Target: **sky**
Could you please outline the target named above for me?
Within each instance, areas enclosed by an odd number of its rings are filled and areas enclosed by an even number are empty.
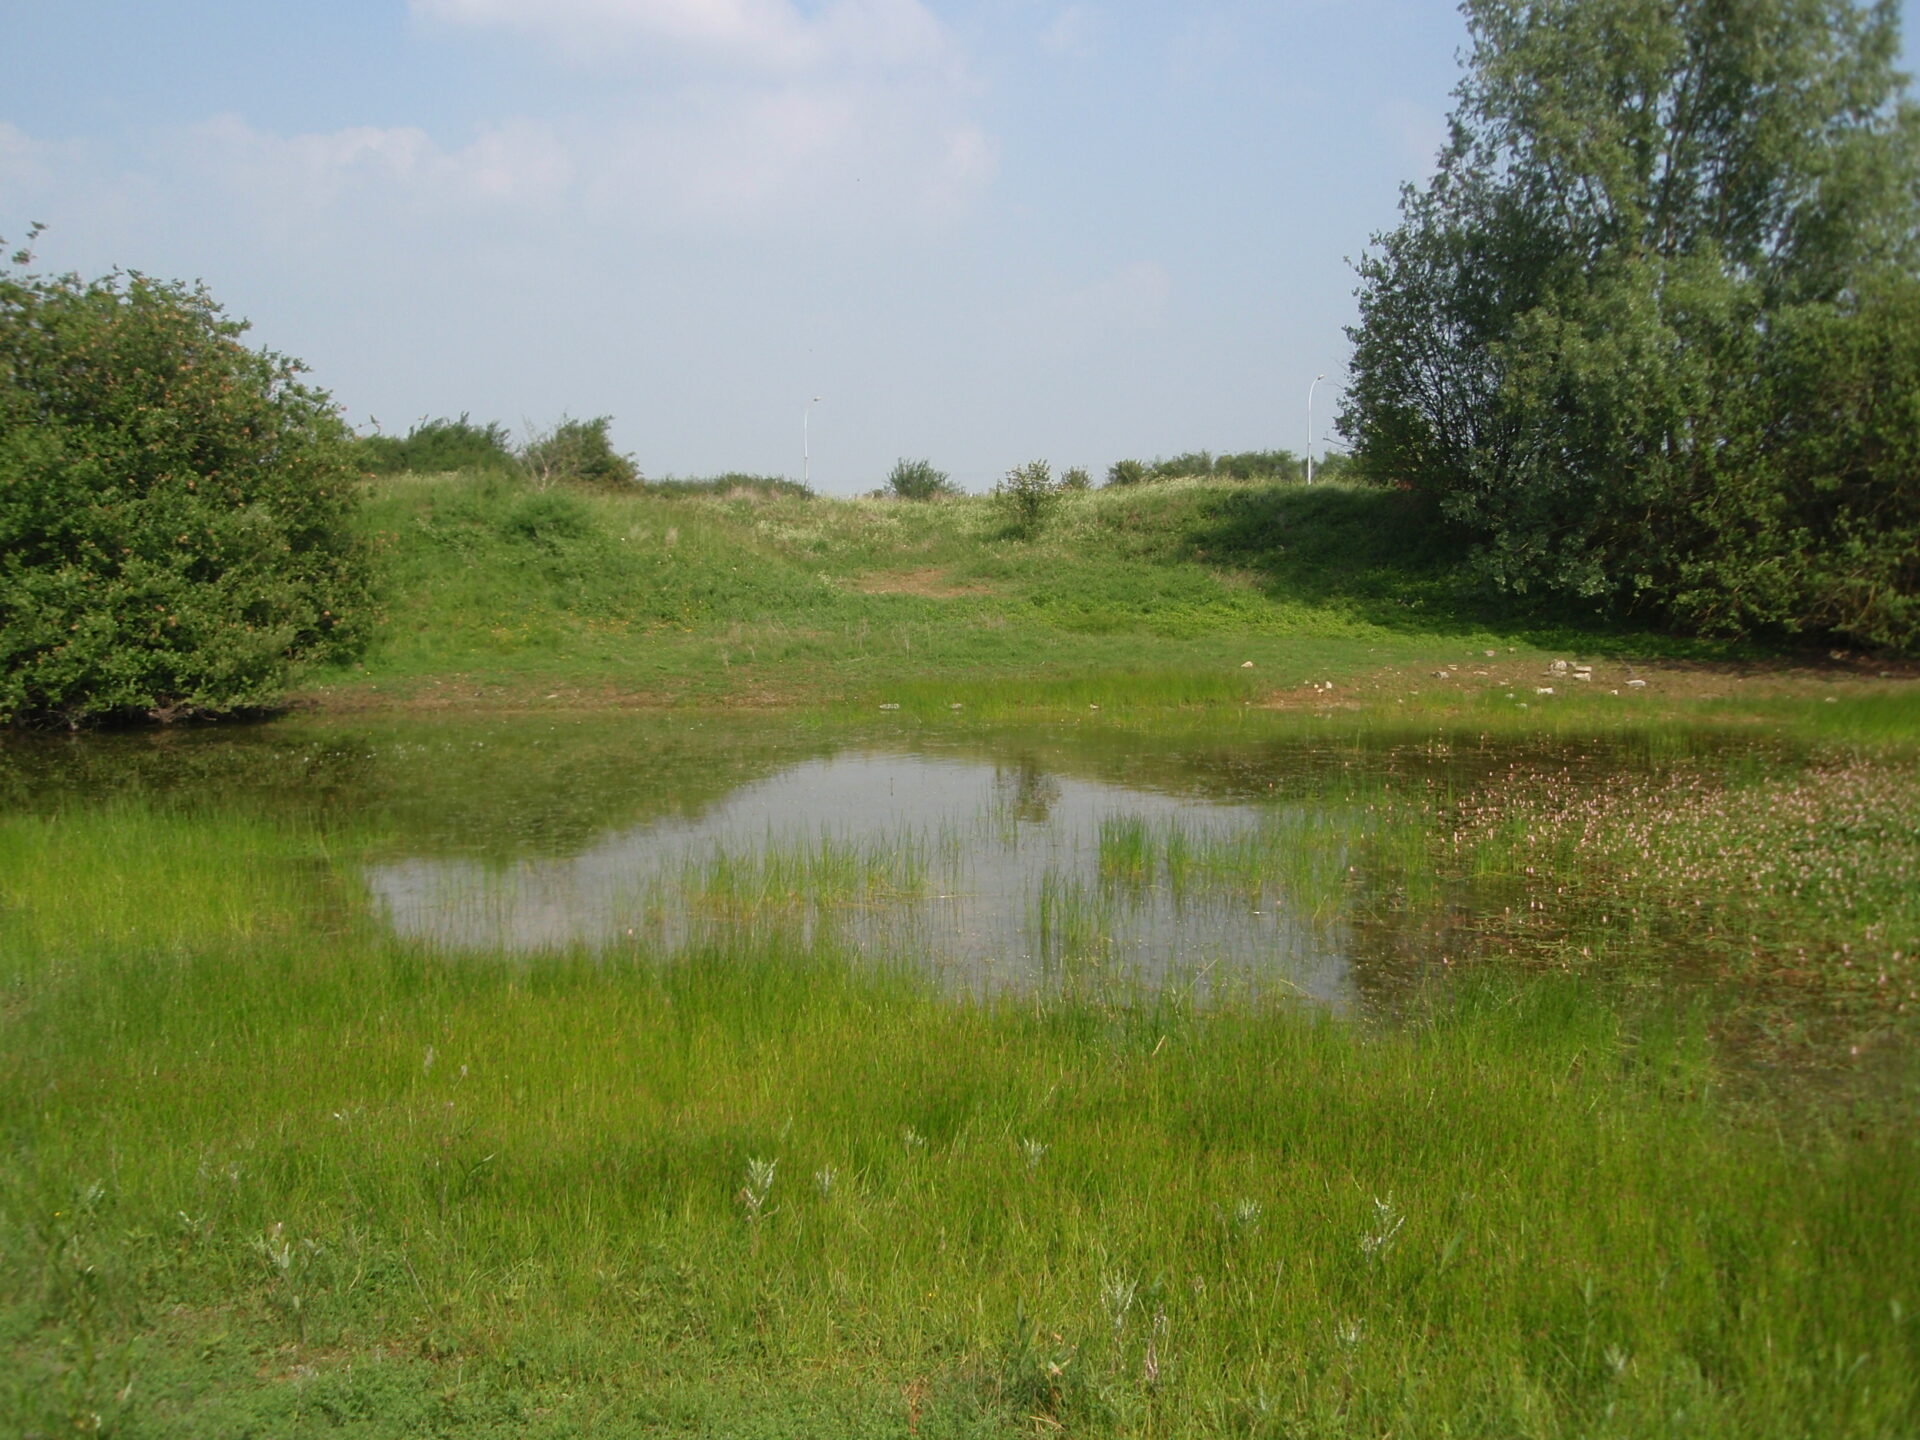
[[[1328,445],[1355,310],[1352,262],[1395,217],[1400,184],[1428,175],[1442,136],[1466,28],[1450,0],[1209,0],[1177,5],[1083,0],[31,0],[10,5],[0,67],[0,235],[13,242],[44,221],[35,268],[95,275],[116,267],[205,284],[262,346],[302,359],[356,427],[403,434],[419,418],[466,414],[525,432],[571,417],[611,416],[613,437],[649,477],[806,473],[825,494],[875,489],[898,457],[926,458],[975,491],[1034,458],[1102,473],[1117,458]]]

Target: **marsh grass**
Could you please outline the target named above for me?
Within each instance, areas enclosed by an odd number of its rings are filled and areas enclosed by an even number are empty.
[[[735,915],[768,909],[831,909],[917,899],[926,893],[932,852],[925,837],[904,831],[881,840],[844,840],[825,834],[808,841],[774,840],[748,851],[716,845],[705,855],[684,862],[677,888],[680,901],[710,914]]]
[[[1920,1418],[1920,1263],[1906,1223],[1920,1194],[1920,1162],[1906,1129],[1840,1119],[1793,1133],[1726,1101],[1703,1014],[1660,1002],[1636,1006],[1578,976],[1482,974],[1410,1005],[1397,1029],[1354,1028],[1272,1001],[1197,1008],[1182,997],[1093,986],[1003,1000],[940,998],[907,973],[850,963],[829,944],[739,937],[665,958],[646,947],[480,964],[392,941],[344,899],[347,843],[298,820],[244,824],[126,800],[97,811],[10,816],[0,830],[0,1358],[0,1413],[13,1431],[98,1427],[140,1434],[472,1431],[637,1434],[661,1428],[797,1434],[1280,1434],[1647,1435],[1676,1425],[1701,1435],[1897,1435]],[[812,846],[709,878],[731,905],[915,883],[927,862]],[[1208,837],[1119,819],[1101,832],[1116,873],[1240,877],[1293,852],[1284,822],[1264,850],[1208,850]],[[1098,960],[1104,907],[1127,903],[1099,880],[1054,890],[1046,926],[1064,960]],[[1865,780],[1833,805],[1894,804]]]
[[[1506,944],[1562,954],[1684,953],[1729,974],[1799,981],[1900,1014],[1920,1006],[1920,774],[1897,760],[1833,751],[1799,761],[1777,754],[1766,764],[1729,765],[1684,758],[1599,785],[1551,767],[1517,769],[1445,806],[1430,857],[1436,887],[1462,881],[1476,910],[1504,913]]]
[[[1158,884],[1177,897],[1222,893],[1252,904],[1273,903],[1296,915],[1325,918],[1344,906],[1350,893],[1354,847],[1365,833],[1358,813],[1326,807],[1273,809],[1252,826],[1223,832],[1218,826],[1197,827],[1178,821],[1149,822],[1136,817],[1114,817],[1100,826],[1098,863],[1102,877],[1113,887],[1138,891]]]

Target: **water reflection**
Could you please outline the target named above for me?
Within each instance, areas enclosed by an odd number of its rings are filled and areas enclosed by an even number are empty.
[[[696,815],[664,815],[613,830],[577,853],[492,863],[476,858],[409,857],[369,868],[368,888],[398,934],[448,948],[519,953],[642,942],[671,951],[709,940],[777,931],[807,941],[826,937],[875,961],[926,964],[950,987],[985,991],[1056,984],[1182,985],[1203,997],[1241,990],[1294,992],[1340,1012],[1353,1005],[1347,921],[1298,882],[1299,867],[1230,870],[1197,862],[1255,841],[1285,845],[1286,808],[1174,795],[1051,772],[1029,757],[1003,761],[851,750],[800,762],[740,788]],[[1298,843],[1324,843],[1325,835],[1296,828]],[[1339,858],[1322,852],[1315,873]]]
[[[23,817],[126,804],[186,828],[244,817],[315,838],[312,924],[333,926],[358,896],[400,935],[470,956],[633,945],[643,954],[755,936],[778,948],[827,938],[883,963],[926,965],[952,990],[1188,985],[1205,998],[1246,990],[1303,994],[1339,1012],[1414,1022],[1454,991],[1458,974],[1572,968],[1605,984],[1624,1010],[1703,1005],[1720,1051],[1742,1069],[1803,1088],[1821,1066],[1837,1092],[1920,1094],[1912,1032],[1920,915],[1901,887],[1920,867],[1910,760],[1855,760],[1833,805],[1811,805],[1837,783],[1834,763],[1747,728],[1639,727],[1601,734],[1433,732],[1234,716],[1012,727],[888,721],[867,725],[693,713],[421,717],[70,737],[0,734],[0,812]],[[1757,866],[1769,846],[1830,884],[1878,886],[1873,924],[1764,896],[1745,867],[1704,854],[1702,838],[1739,836]],[[1702,830],[1681,866],[1668,839],[1619,852],[1619,839],[1686,819]]]

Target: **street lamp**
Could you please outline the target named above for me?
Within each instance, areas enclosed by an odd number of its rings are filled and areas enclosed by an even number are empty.
[[[823,397],[813,396],[803,411],[803,485],[810,489],[810,414],[812,405],[820,402]]]
[[[1314,389],[1320,381],[1326,378],[1324,374],[1317,375],[1310,385],[1307,400],[1307,437],[1306,460],[1306,481],[1310,486],[1313,481],[1312,454],[1313,438],[1312,409]]]

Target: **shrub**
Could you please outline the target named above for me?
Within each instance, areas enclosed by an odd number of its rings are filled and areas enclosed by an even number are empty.
[[[888,478],[888,488],[895,497],[910,500],[927,500],[956,492],[948,473],[937,469],[926,459],[911,460],[902,458],[897,461]]]
[[[499,530],[509,539],[557,548],[590,538],[596,529],[587,502],[575,495],[549,490],[523,494],[503,515]]]
[[[1069,491],[1084,491],[1091,488],[1091,481],[1089,473],[1085,468],[1076,466],[1068,468],[1062,475],[1059,483],[1062,490]]]
[[[0,720],[81,723],[96,719],[217,714],[272,703],[300,664],[355,654],[372,627],[369,564],[350,527],[354,493],[350,434],[325,393],[298,382],[299,363],[239,343],[246,324],[229,318],[205,290],[120,272],[95,280],[28,273],[31,255],[21,250],[0,271]]]
[[[533,436],[522,454],[523,463],[536,484],[568,483],[618,489],[636,486],[642,478],[632,458],[614,451],[609,436],[611,417],[605,415],[588,421],[564,417],[548,431]]]
[[[1355,465],[1350,455],[1337,451],[1329,451],[1314,460],[1313,472],[1316,483],[1321,481],[1351,483],[1366,483],[1374,477],[1368,476]]]
[[[519,465],[507,429],[496,421],[479,426],[464,412],[457,420],[445,418],[417,421],[404,438],[377,434],[358,438],[355,447],[358,462],[367,470],[377,474],[512,471]]]
[[[1222,454],[1214,462],[1212,474],[1217,477],[1237,480],[1274,482],[1301,480],[1304,476],[1304,461],[1287,449]],[[1316,474],[1322,467],[1322,462],[1316,461]]]
[[[1107,485],[1112,486],[1125,486],[1143,483],[1148,479],[1148,469],[1142,461],[1135,459],[1124,459],[1115,462],[1110,466],[1107,475]]]
[[[814,493],[804,484],[784,477],[765,476],[741,472],[728,472],[719,476],[659,479],[644,482],[649,490],[672,496],[709,495],[719,497],[742,497],[751,495],[769,499],[781,497],[804,499],[814,499]]]
[[[1018,532],[1029,534],[1038,528],[1058,506],[1061,492],[1053,480],[1048,462],[1039,460],[1012,469],[996,486],[993,493],[996,503],[1006,517],[1010,528]]]
[[[1207,478],[1214,473],[1214,459],[1210,452],[1204,450],[1197,452],[1189,452],[1166,459],[1156,459],[1151,468],[1150,478],[1157,480],[1180,478]]]

